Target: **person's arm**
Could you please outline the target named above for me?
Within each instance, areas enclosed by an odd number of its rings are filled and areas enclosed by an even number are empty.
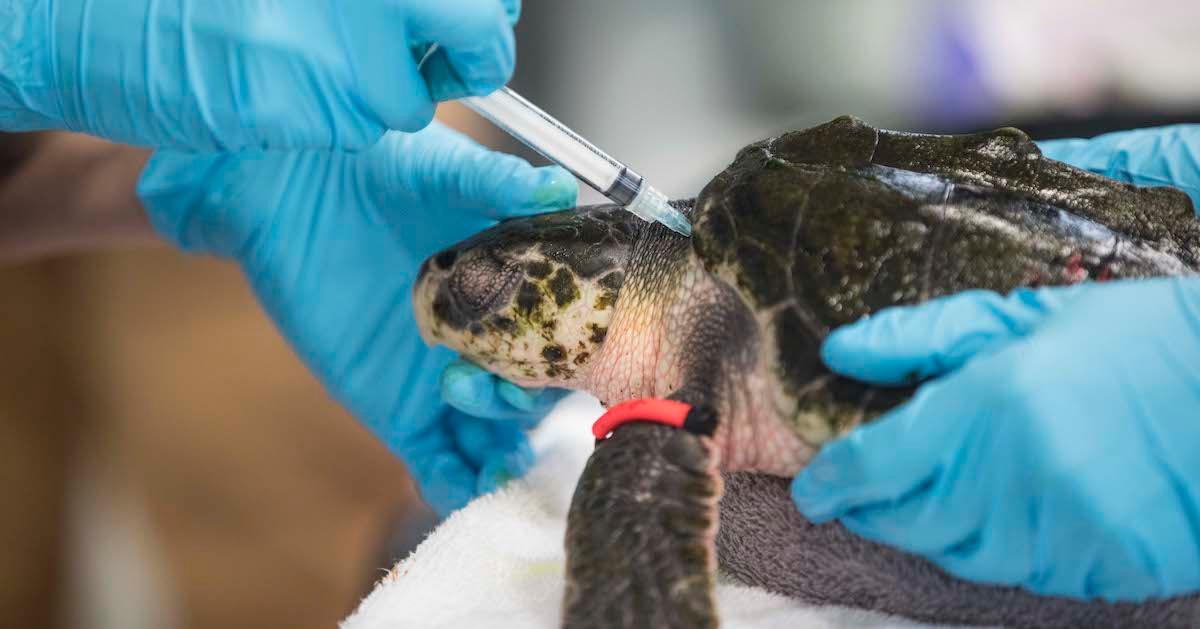
[[[151,243],[158,240],[136,195],[136,181],[149,155],[149,151],[110,143],[83,135],[57,132],[30,134],[0,134],[0,263],[13,262],[32,258],[114,246]]]

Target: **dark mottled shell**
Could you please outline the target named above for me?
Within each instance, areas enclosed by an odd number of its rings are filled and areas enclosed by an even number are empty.
[[[841,117],[829,123],[748,146],[699,196],[694,215],[694,248],[708,269],[734,286],[767,326],[783,389],[797,395],[822,369],[815,348],[831,328],[880,309],[974,288],[1006,292],[1020,286],[1062,284],[1091,279],[1190,274],[1200,269],[1200,227],[1188,196],[1172,188],[1140,188],[1101,177],[1043,157],[1029,137],[1014,128],[961,136],[919,135],[878,130],[852,117]]]

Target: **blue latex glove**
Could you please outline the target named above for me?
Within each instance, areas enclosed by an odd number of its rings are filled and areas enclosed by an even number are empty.
[[[834,333],[824,345],[824,359],[838,373],[877,383],[902,383],[912,376],[935,377],[909,403],[843,439],[827,445],[792,485],[800,511],[819,523],[838,517],[847,528],[865,537],[923,555],[961,578],[1022,586],[1043,594],[1130,600],[1200,591],[1200,278],[1091,284],[1069,288],[1017,291],[1006,299],[992,293],[967,293],[909,309],[892,309]]]
[[[465,137],[435,123],[417,134],[389,133],[372,149],[354,154],[322,151],[198,155],[166,151],[155,153],[140,179],[139,194],[160,234],[187,250],[233,258],[241,265],[256,294],[283,333],[324,384],[408,464],[426,500],[442,515],[511,477],[521,476],[533,459],[524,430],[562,395],[560,391],[524,391],[454,359],[444,348],[426,349],[413,320],[410,290],[423,258],[505,217],[571,206],[577,195],[576,180],[560,168],[534,168],[522,160],[483,149]]]
[[[514,63],[513,25],[520,11],[517,0],[8,0],[0,3],[0,130],[71,129],[130,144],[200,150],[255,148],[366,148],[390,129],[417,131],[432,119],[435,101],[488,93],[508,82]],[[413,54],[436,42],[442,48],[420,69]]]
[[[1017,292],[1006,298],[987,292],[970,292],[914,307],[890,309],[831,334],[822,351],[831,370],[871,382],[893,384],[934,376],[909,403],[823,449],[793,483],[793,496],[802,512],[819,523],[837,518],[859,535],[926,556],[957,576],[984,582],[1020,585],[1044,594],[1129,600],[1200,590],[1200,355],[1200,278],[1120,282]],[[1046,155],[1130,182],[1178,185],[1200,202],[1199,127],[1173,127],[1043,144]]]

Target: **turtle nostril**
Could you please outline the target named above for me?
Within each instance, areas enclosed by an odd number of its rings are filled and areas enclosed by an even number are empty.
[[[454,249],[447,249],[437,254],[433,259],[434,262],[437,267],[442,270],[449,270],[459,256],[459,252]]]

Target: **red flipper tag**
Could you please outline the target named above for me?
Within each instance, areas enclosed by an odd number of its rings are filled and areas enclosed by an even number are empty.
[[[596,440],[604,440],[617,428],[625,424],[638,421],[645,421],[663,424],[682,429],[686,419],[693,406],[689,404],[673,400],[650,398],[622,402],[612,407],[593,424],[592,431]]]

